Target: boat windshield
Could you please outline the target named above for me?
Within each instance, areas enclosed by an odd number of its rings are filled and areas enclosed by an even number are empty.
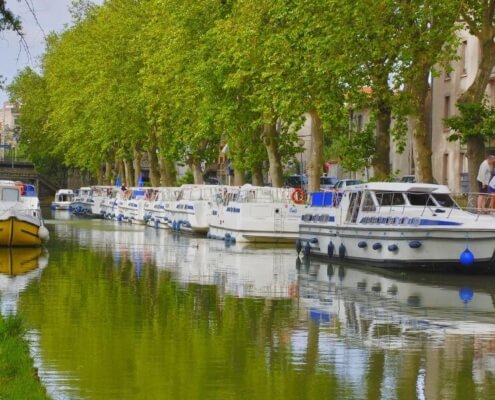
[[[13,188],[8,187],[10,188],[2,188],[1,195],[1,200],[6,201],[19,201],[19,195],[20,195],[19,191],[17,187],[11,187]]]
[[[410,204],[414,206],[431,206],[452,207],[456,207],[456,204],[449,194],[445,193],[438,194],[428,193],[405,193],[408,199]]]
[[[439,206],[448,208],[457,207],[457,205],[450,195],[448,194],[432,194],[433,198],[435,199]]]

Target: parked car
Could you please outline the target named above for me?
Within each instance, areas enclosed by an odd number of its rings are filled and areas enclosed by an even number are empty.
[[[306,189],[308,184],[308,177],[305,175],[291,175],[286,178],[285,186],[295,188],[299,188]]]
[[[335,190],[340,191],[344,190],[346,187],[356,185],[361,184],[364,182],[362,180],[354,179],[341,179],[343,180],[339,180],[335,185]]]
[[[402,176],[400,180],[401,183],[416,183],[416,180],[415,175],[404,175],[406,176]],[[434,184],[438,184],[437,180],[434,178],[433,177],[433,182]]]
[[[338,180],[336,177],[323,176],[321,177],[320,178],[320,190],[329,190],[333,189]]]

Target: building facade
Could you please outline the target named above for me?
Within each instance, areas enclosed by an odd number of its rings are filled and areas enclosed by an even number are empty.
[[[18,139],[17,126],[17,120],[19,116],[19,112],[16,106],[7,102],[5,102],[2,107],[0,115],[0,160],[5,160],[5,158],[12,158],[16,148]]]

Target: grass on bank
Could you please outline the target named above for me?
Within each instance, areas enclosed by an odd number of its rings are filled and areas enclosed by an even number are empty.
[[[20,318],[16,316],[0,317],[0,400],[13,400],[28,399],[32,400],[43,399],[49,399],[43,386],[40,381],[36,370],[33,366],[33,361],[29,353],[29,348],[27,343],[24,338],[25,329]]]

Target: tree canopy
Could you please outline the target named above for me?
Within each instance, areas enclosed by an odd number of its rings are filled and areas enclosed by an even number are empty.
[[[323,167],[323,146],[331,144],[326,153],[340,158],[341,164],[354,171],[371,166],[379,178],[390,176],[389,145],[394,140],[400,150],[405,140],[404,117],[416,118],[413,146],[416,165],[424,180],[431,180],[431,152],[426,139],[426,103],[434,65],[444,65],[454,57],[461,14],[476,16],[461,8],[461,1],[393,0],[317,0],[310,3],[300,0],[109,0],[99,7],[80,0],[72,3],[73,24],[60,34],[49,36],[37,84],[32,71],[23,71],[12,86],[12,98],[19,98],[20,87],[43,85],[43,96],[22,95],[23,110],[32,110],[32,121],[20,120],[29,125],[38,120],[47,144],[44,148],[26,132],[25,145],[62,160],[67,167],[74,167],[108,179],[122,173],[133,183],[143,157],[148,159],[154,184],[174,184],[176,165],[181,163],[190,167],[196,182],[201,182],[208,166],[216,164],[220,149],[228,150],[227,154],[239,185],[250,175],[255,182],[262,183],[264,172],[275,187],[283,184],[284,165],[301,151],[296,132],[308,121],[312,145],[308,170],[311,190],[316,190]],[[369,124],[358,129],[353,118],[355,110],[369,110]]]

